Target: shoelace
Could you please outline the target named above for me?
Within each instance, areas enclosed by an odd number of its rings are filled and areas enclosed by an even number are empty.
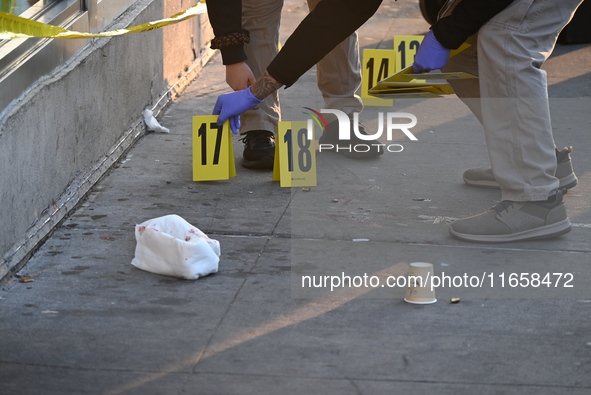
[[[497,205],[492,207],[498,214],[502,214],[502,211],[508,211],[511,206],[512,208],[513,202],[511,201],[505,200],[507,201],[502,201]]]
[[[269,146],[272,138],[271,136],[263,133],[259,133],[255,134],[248,133],[242,138],[238,140],[242,142],[246,145],[251,146]]]

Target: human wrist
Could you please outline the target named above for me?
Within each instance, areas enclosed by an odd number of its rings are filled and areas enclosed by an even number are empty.
[[[277,91],[283,84],[274,79],[268,72],[266,69],[263,75],[250,87],[252,95],[261,101],[265,98],[271,94]]]
[[[441,51],[449,51],[449,49],[444,46],[438,39],[436,33],[432,30],[430,30],[425,37],[425,40],[428,41],[431,48]]]
[[[264,100],[262,99],[261,99],[254,95],[252,91],[252,86],[245,89],[247,95],[249,99],[253,101],[253,102],[260,103]]]

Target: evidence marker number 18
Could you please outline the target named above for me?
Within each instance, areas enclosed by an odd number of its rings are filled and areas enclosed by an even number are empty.
[[[308,129],[299,129],[296,138],[298,150],[297,163],[300,172],[306,172],[310,171],[312,164],[312,153],[310,152],[311,142],[307,137]],[[287,129],[284,137],[284,141],[287,145],[288,163],[288,172],[294,172],[294,156],[293,133],[292,129]]]
[[[308,122],[303,121],[293,122],[279,122],[277,131],[273,180],[280,181],[280,187],[308,187],[317,185],[316,169],[315,140],[308,138]]]

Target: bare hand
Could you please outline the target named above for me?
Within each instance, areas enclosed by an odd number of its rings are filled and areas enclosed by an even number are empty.
[[[226,66],[226,81],[229,86],[235,91],[243,90],[247,88],[255,82],[255,78],[249,66],[245,62],[241,62]]]

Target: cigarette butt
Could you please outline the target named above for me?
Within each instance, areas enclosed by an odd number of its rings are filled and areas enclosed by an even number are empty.
[[[450,303],[458,303],[460,302],[460,298],[451,298],[450,301]]]
[[[35,281],[31,278],[21,278],[19,281],[19,282],[24,283],[29,283]]]
[[[308,187],[305,187],[301,189],[303,190],[301,191],[305,192],[309,192],[312,190]]]

